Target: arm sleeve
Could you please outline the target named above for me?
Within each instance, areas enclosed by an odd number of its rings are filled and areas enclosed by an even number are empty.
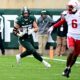
[[[63,24],[65,23],[65,19],[60,19],[58,22],[53,25],[55,28],[59,27]]]

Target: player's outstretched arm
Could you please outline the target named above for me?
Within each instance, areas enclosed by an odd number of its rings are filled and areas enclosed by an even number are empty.
[[[55,27],[56,28],[57,28],[61,26],[65,21],[65,19],[60,19],[59,21],[49,28],[48,33],[51,33]]]

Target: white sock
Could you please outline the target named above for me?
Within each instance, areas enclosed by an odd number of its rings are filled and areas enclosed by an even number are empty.
[[[17,63],[19,63],[21,58],[19,53],[18,55],[17,53],[16,57]]]
[[[70,66],[67,66],[69,67],[65,67],[68,69],[70,69]]]
[[[43,60],[42,63],[47,67],[51,67],[51,66],[47,61]]]
[[[44,65],[45,61],[45,60],[43,60],[42,62]]]
[[[70,69],[70,66],[66,67],[69,69]]]
[[[21,58],[19,53],[18,55],[17,53],[18,58]]]

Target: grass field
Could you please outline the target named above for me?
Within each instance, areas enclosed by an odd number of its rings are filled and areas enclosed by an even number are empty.
[[[68,79],[62,76],[61,74],[63,71],[65,67],[65,62],[54,60],[46,60],[51,63],[52,67],[48,69],[47,68],[46,69],[44,65],[32,57],[29,57],[22,59],[20,64],[16,64],[16,61],[15,56],[0,56],[0,80],[80,80],[80,64],[75,64],[73,68],[72,67],[72,72],[71,74],[69,79],[68,77]],[[66,57],[56,57],[54,58],[61,59],[66,59]],[[79,57],[77,61],[80,61]]]

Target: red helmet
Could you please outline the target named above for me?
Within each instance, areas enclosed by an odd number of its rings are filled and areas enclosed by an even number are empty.
[[[67,10],[68,10],[71,15],[72,13],[77,11],[79,6],[79,2],[76,0],[70,0],[67,5]]]

